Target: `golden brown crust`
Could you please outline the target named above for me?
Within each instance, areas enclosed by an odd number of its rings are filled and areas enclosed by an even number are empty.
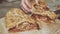
[[[38,14],[43,16],[47,16],[52,19],[55,19],[56,18],[56,14],[55,13],[50,11],[50,9],[45,1],[46,0],[39,0],[39,5],[38,5],[33,2],[32,8],[31,11],[33,14]]]
[[[39,5],[38,5],[34,2],[32,2],[32,7],[31,11],[32,13],[31,17],[36,20],[39,21],[41,20],[45,22],[46,23],[53,23],[54,22],[56,18],[56,14],[55,13],[50,11],[50,9],[45,1],[46,0],[39,0]]]
[[[25,22],[17,25],[19,26],[17,28],[16,26],[14,27],[9,29],[8,31],[11,32],[22,32],[32,30],[34,30],[38,28],[37,25],[38,24],[27,23],[29,22]]]
[[[18,23],[19,24],[23,22],[26,23],[26,22],[34,24],[35,22],[32,18],[27,15],[21,10],[17,8],[13,8],[10,10],[9,11],[6,15],[6,26],[8,30],[11,28],[16,27],[14,26],[18,27]],[[24,26],[23,24],[22,26]],[[28,24],[27,26],[29,26]],[[32,26],[31,25],[31,27],[32,27]],[[18,28],[17,27],[17,29],[18,29]]]

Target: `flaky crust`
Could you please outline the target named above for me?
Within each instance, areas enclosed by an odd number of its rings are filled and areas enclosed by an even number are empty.
[[[55,19],[56,18],[56,14],[54,12],[50,11],[50,9],[45,1],[46,0],[39,0],[39,5],[38,5],[33,2],[32,5],[33,3],[31,11],[33,14],[38,14],[43,16],[47,16],[52,19]]]
[[[5,18],[6,22],[6,25],[7,29],[11,28],[18,25],[19,24],[25,21],[28,21],[30,23],[35,23],[35,21],[27,15],[21,10],[17,8],[11,8],[8,13],[7,13]]]

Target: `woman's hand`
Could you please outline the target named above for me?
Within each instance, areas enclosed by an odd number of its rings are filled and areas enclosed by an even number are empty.
[[[29,10],[33,7],[32,6],[30,2],[32,0],[21,0],[21,2],[20,6],[25,13],[31,12],[31,10]],[[38,6],[38,0],[35,0],[35,2]]]

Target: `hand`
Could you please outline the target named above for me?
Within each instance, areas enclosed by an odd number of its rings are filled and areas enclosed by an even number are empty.
[[[32,0],[21,0],[21,2],[20,6],[23,10],[25,13],[31,12],[31,10],[29,10],[33,7],[32,6],[30,2]],[[35,0],[35,2],[38,6],[38,0]]]

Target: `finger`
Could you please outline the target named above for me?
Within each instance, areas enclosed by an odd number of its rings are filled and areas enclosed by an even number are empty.
[[[24,2],[24,0],[21,0],[21,1],[20,3],[21,7]]]
[[[26,13],[27,13],[27,9],[26,11],[24,7],[21,7],[22,10]]]
[[[39,5],[39,0],[35,0],[36,4]]]
[[[26,12],[30,12],[30,9],[26,6],[24,2],[23,3],[22,1],[21,6],[25,13]]]
[[[27,7],[31,8],[32,7],[30,1],[31,0],[25,0],[25,5],[26,3]]]
[[[24,12],[28,14],[28,13],[31,14],[31,11],[27,11],[24,7],[21,7]]]
[[[29,11],[29,8],[24,4],[21,5],[25,8],[25,10]]]

